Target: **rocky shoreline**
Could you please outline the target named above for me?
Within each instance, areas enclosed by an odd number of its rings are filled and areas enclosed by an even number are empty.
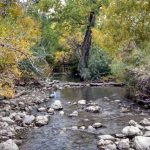
[[[56,99],[50,106],[42,107],[39,105],[50,100],[50,98],[55,97],[55,93],[50,93],[50,91],[54,91],[58,89],[61,90],[64,88],[80,87],[85,86],[94,86],[89,84],[75,83],[62,83],[58,81],[54,81],[50,82],[41,83],[40,88],[31,87],[33,88],[25,87],[18,87],[18,92],[25,90],[27,94],[21,96],[11,100],[0,100],[0,150],[18,150],[20,145],[22,144],[22,140],[25,136],[26,132],[33,128],[38,128],[45,125],[49,123],[49,119],[51,115],[55,115],[55,112],[59,112],[62,115],[64,115],[62,102]],[[130,148],[134,148],[138,150],[150,150],[150,118],[142,120],[139,124],[134,121],[133,120],[129,122],[129,126],[124,128],[121,134],[116,134],[115,136],[109,135],[102,135],[98,136],[100,140],[98,142],[98,149],[111,150],[120,149],[120,150],[124,149],[125,150]],[[87,103],[86,100],[80,100],[72,105],[81,105],[85,111],[92,113],[99,113],[101,110],[100,106],[94,103]],[[97,122],[92,125],[88,127],[88,131],[93,131],[104,126],[101,123]],[[78,111],[74,111],[70,114],[68,114],[68,117],[78,117]],[[75,126],[70,129],[77,130],[86,131],[84,126],[79,128]],[[40,112],[45,112],[45,114],[38,115],[32,114],[33,110]],[[97,86],[102,86],[100,85],[94,85]]]

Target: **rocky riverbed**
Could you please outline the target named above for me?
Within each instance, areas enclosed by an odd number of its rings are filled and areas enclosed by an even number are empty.
[[[109,84],[104,84],[99,85],[97,84],[67,83],[63,83],[56,81],[47,83],[41,83],[42,86],[38,87],[18,87],[18,91],[26,91],[26,94],[11,100],[0,100],[0,150],[19,150],[17,149],[26,150],[56,150],[69,149],[75,150],[79,149],[94,150],[98,149],[105,150],[113,150],[117,149],[124,150],[132,149],[141,150],[150,150],[150,124],[149,111],[142,108],[128,100],[123,98],[124,93],[124,89],[119,87],[115,88],[109,86],[119,86],[111,83]],[[96,87],[101,86],[103,87]]]

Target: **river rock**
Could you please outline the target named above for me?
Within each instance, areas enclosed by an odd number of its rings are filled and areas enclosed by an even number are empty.
[[[60,100],[55,100],[55,102],[51,105],[51,109],[52,108],[55,110],[62,110],[63,109],[62,104]]]
[[[98,106],[89,106],[85,109],[87,112],[98,113],[100,112],[100,107]]]
[[[99,139],[108,140],[114,141],[115,139],[113,136],[109,135],[102,135],[98,136]]]
[[[142,135],[142,131],[138,128],[133,126],[126,126],[122,131],[122,133],[126,135],[127,136],[133,136]]]
[[[37,109],[39,110],[37,111],[42,112],[46,111],[46,108],[42,107]]]
[[[67,116],[71,117],[77,117],[78,115],[78,111],[73,111],[72,113]]]
[[[0,143],[0,150],[19,150],[19,148],[18,147],[12,139],[10,139],[5,142]]]
[[[83,105],[87,104],[86,103],[86,100],[80,100],[79,99],[78,104]]]
[[[60,111],[59,113],[62,117],[64,115],[64,111]]]
[[[36,120],[36,125],[41,126],[48,124],[49,118],[48,116],[37,116],[35,120]]]
[[[110,144],[106,145],[105,150],[117,150],[117,148],[115,144],[113,143],[114,144]]]
[[[95,131],[95,128],[91,127],[93,126],[88,126],[87,130],[88,129],[90,131]]]
[[[150,120],[149,120],[145,118],[139,122],[141,123],[139,124],[146,126],[150,126]]]
[[[97,122],[98,123],[94,123],[93,126],[92,124],[93,128],[101,128],[103,125],[101,123]]]
[[[146,131],[144,135],[146,137],[150,137],[150,131]]]
[[[143,130],[144,128],[144,127],[140,125],[136,122],[134,120],[130,120],[129,123],[129,125],[134,126],[138,128]]]
[[[76,126],[72,126],[71,129],[73,130],[77,130],[79,128]]]
[[[28,125],[32,124],[35,119],[35,116],[31,115],[26,115],[24,119],[23,120],[23,124],[27,124]]]
[[[115,144],[110,140],[104,140],[102,139],[98,141],[97,145],[100,150],[116,150],[117,149]]]
[[[12,124],[14,124],[14,122],[11,118],[10,120],[10,117],[2,117],[1,121],[4,122],[6,122],[11,125]]]
[[[145,130],[150,131],[150,126],[145,126]]]
[[[123,140],[119,141],[118,146],[119,150],[128,150],[130,148],[129,139],[121,139]]]
[[[85,130],[85,126],[81,126],[80,128],[81,130]]]
[[[133,142],[136,150],[150,150],[150,137],[137,136],[134,138],[134,142]]]
[[[48,108],[47,112],[51,114],[54,114],[54,109],[52,108]]]

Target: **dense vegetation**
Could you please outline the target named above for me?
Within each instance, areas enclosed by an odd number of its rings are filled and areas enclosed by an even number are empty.
[[[93,80],[112,79],[118,82],[123,82],[132,83],[132,72],[140,72],[142,78],[149,80],[150,70],[149,63],[150,65],[150,34],[150,4],[149,0],[63,0],[29,0],[25,2],[17,0],[2,0],[0,3],[0,95],[10,98],[14,96],[15,92],[15,81],[21,80],[21,77],[33,77],[37,75],[41,77],[49,77],[53,71],[66,71],[71,74],[80,76],[81,79],[86,80]],[[138,84],[128,84],[132,89]],[[149,97],[149,91],[145,94]],[[63,66],[68,66],[67,69]],[[129,72],[131,73],[129,77]]]

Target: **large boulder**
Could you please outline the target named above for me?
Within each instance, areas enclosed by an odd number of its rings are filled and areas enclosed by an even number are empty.
[[[138,150],[150,150],[150,137],[136,136],[134,139],[134,143],[133,141],[135,149]]]
[[[53,104],[52,103],[51,108],[53,108],[55,110],[62,110],[63,109],[62,104],[60,100],[55,100]]]
[[[19,150],[19,148],[18,147],[12,139],[10,139],[5,142],[0,143],[0,150]]]
[[[37,116],[35,120],[37,126],[42,126],[48,124],[49,118],[49,116],[45,115],[47,116]]]
[[[130,137],[135,136],[142,135],[143,134],[141,130],[139,128],[132,126],[125,126],[127,127],[123,128],[122,133],[125,134],[125,135]]]

